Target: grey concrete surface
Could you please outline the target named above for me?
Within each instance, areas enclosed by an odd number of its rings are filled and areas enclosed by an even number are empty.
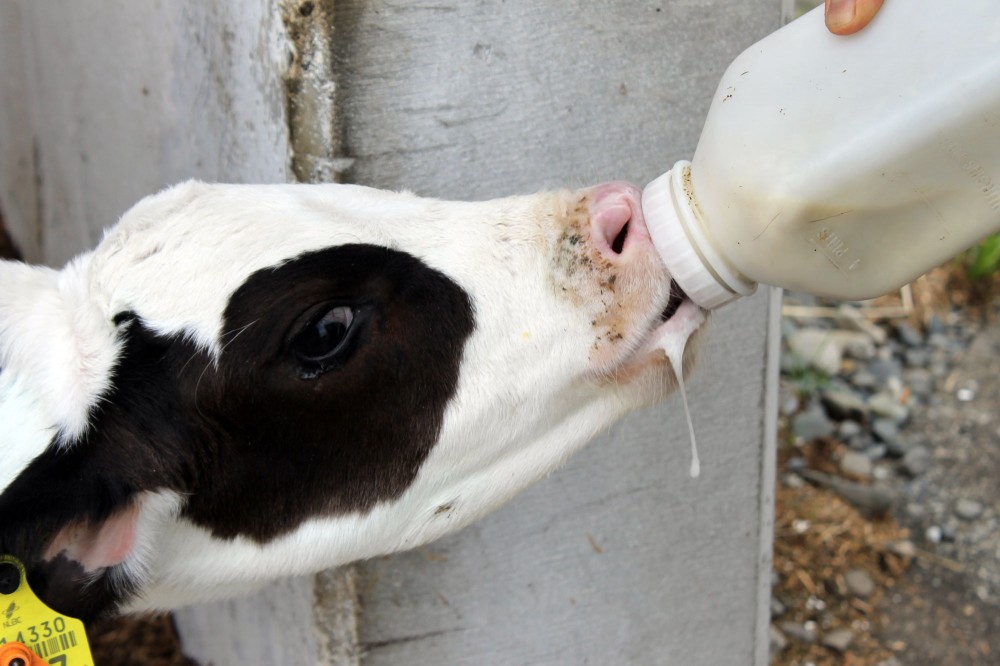
[[[1,148],[0,197],[7,221],[31,257],[57,266],[89,246],[135,201],[161,188],[187,178],[248,182],[288,180],[288,145],[283,86],[275,85],[286,65],[286,45],[280,17],[270,0],[146,3],[121,0],[72,2],[68,0],[37,2],[22,0],[0,6],[0,62],[3,99],[0,109]],[[23,183],[33,183],[37,192],[23,192]]]

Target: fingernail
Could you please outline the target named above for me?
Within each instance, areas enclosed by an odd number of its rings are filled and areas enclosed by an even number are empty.
[[[854,20],[856,11],[856,0],[826,0],[826,22],[829,28],[834,29],[845,27]]]

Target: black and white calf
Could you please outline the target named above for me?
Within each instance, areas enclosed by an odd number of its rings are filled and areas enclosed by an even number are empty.
[[[621,184],[475,203],[452,203],[354,186],[229,186],[188,182],[141,201],[110,230],[97,248],[59,271],[0,261],[0,551],[25,561],[33,587],[49,605],[83,619],[112,612],[165,608],[246,591],[269,581],[416,546],[458,529],[510,499],[627,412],[659,400],[676,387],[670,367],[656,343],[679,334],[700,313],[675,290],[647,235],[636,188]]]

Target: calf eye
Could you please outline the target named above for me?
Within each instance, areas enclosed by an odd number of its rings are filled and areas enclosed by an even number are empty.
[[[300,361],[310,364],[320,364],[334,357],[344,348],[355,317],[353,308],[346,306],[336,306],[324,312],[309,323],[294,339],[292,343],[292,350]]]

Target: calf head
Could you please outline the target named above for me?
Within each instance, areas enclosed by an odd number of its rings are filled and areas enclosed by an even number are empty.
[[[621,184],[475,203],[444,202],[353,186],[229,186],[189,182],[146,199],[129,211],[96,248],[59,271],[0,261],[0,550],[25,562],[32,585],[47,604],[84,619],[115,611],[166,608],[244,591],[281,576],[305,573],[422,544],[467,524],[551,471],[590,438],[629,411],[662,398],[675,387],[671,368],[656,343],[678,332],[697,309],[674,288],[651,244],[640,212],[638,189]]]

